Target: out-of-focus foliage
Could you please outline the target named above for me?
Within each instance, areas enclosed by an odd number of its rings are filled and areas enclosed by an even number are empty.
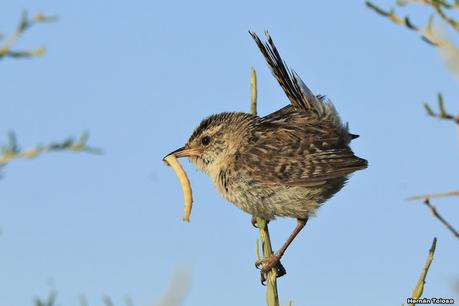
[[[187,269],[177,269],[173,274],[171,279],[170,284],[165,293],[159,302],[154,305],[156,306],[178,306],[182,304],[185,298],[187,293],[190,286],[191,276],[191,272]]]
[[[452,120],[456,123],[459,124],[459,114],[455,116],[447,112],[444,105],[443,97],[441,93],[438,93],[437,100],[438,98],[438,112],[433,111],[431,107],[430,107],[428,103],[424,103],[424,107],[426,111],[426,113],[430,116],[435,117],[439,119],[443,119]]]
[[[409,16],[400,17],[394,8],[386,10],[369,1],[366,2],[367,7],[396,24],[418,33],[422,39],[430,45],[438,48],[442,57],[452,72],[459,78],[459,50],[449,38],[446,31],[448,30],[456,35],[459,34],[459,23],[451,16],[459,11],[459,0],[450,1],[442,0],[398,0],[395,4],[399,7],[405,7],[409,5],[422,5],[430,8],[432,12],[426,26],[419,26],[412,22]],[[456,238],[459,238],[459,233],[443,216],[439,214],[435,206],[431,205],[430,199],[438,197],[446,197],[458,195],[459,191],[454,191],[438,194],[417,196],[409,199],[412,200],[423,200],[423,202],[431,211],[434,217],[438,219]],[[449,120],[456,123],[459,131],[459,115],[453,115],[446,111],[443,96],[440,92],[437,97],[438,104],[436,112],[427,102],[423,104],[425,110],[428,116],[434,117],[443,120]],[[431,247],[428,258],[420,277],[411,297],[416,300],[421,297],[423,292],[426,276],[434,255],[436,244],[436,237]],[[446,30],[440,25],[434,23],[434,19],[440,19],[447,26]]]
[[[56,297],[57,295],[55,291],[51,291],[46,300],[43,300],[39,298],[38,297],[34,299],[34,306],[55,306],[56,304]]]
[[[67,151],[77,152],[100,153],[101,149],[93,148],[86,145],[89,137],[89,133],[85,132],[76,140],[71,137],[61,142],[55,142],[48,145],[39,145],[25,150],[21,150],[17,142],[17,136],[12,130],[8,135],[8,141],[4,144],[0,146],[0,170],[8,163],[16,159],[32,159],[46,152]],[[42,56],[45,54],[45,49],[42,47],[29,50],[14,50],[13,48],[16,41],[29,29],[35,25],[41,23],[49,23],[57,20],[56,16],[48,16],[42,13],[38,13],[33,17],[29,18],[27,12],[23,12],[15,32],[10,35],[0,35],[0,60],[7,57],[16,58],[22,58]]]
[[[459,1],[431,0],[397,0],[396,5],[400,7],[404,7],[408,5],[422,5],[428,7],[432,10],[428,23],[425,27],[421,27],[414,24],[411,20],[409,16],[401,17],[397,14],[395,9],[386,10],[369,1],[366,2],[367,7],[396,24],[403,26],[418,33],[424,41],[439,49],[448,66],[452,72],[459,76],[459,49],[455,47],[452,41],[440,30],[435,31],[434,22],[435,18],[442,20],[444,24],[448,25],[450,31],[459,35],[459,22],[452,17],[452,14],[459,12]],[[442,120],[448,120],[457,124],[458,134],[459,132],[459,114],[455,115],[448,112],[447,113],[442,93],[438,93],[437,98],[437,111],[427,103],[422,104],[425,110],[427,115]],[[431,195],[413,197],[412,199],[423,199],[425,204],[432,210],[434,216],[442,222],[455,236],[459,238],[456,234],[457,232],[436,210],[434,206],[430,205]],[[453,191],[451,192],[441,193],[442,197],[447,196],[456,195],[459,191]]]
[[[426,26],[420,26],[413,22],[409,16],[401,17],[394,8],[387,10],[380,7],[371,1],[367,1],[366,5],[375,12],[396,24],[418,33],[422,39],[430,45],[438,48],[440,54],[445,61],[448,67],[456,77],[459,77],[459,50],[448,36],[448,30],[454,34],[459,34],[459,22],[450,16],[459,11],[459,1],[450,2],[442,0],[400,0],[395,3],[399,7],[405,7],[409,5],[422,5],[430,8],[432,12]],[[441,94],[438,95],[439,112],[437,115],[428,104],[424,102],[424,107],[428,115],[443,119],[451,119],[459,124],[459,114],[455,116],[446,113],[443,102],[443,98]],[[435,22],[435,20],[440,20],[449,27],[446,30],[441,23]]]
[[[62,151],[80,152],[97,153],[101,153],[101,149],[90,147],[86,144],[89,138],[89,133],[85,132],[77,139],[70,137],[61,142],[56,142],[46,145],[40,145],[23,150],[19,146],[17,142],[17,138],[15,133],[11,131],[8,135],[8,142],[0,146],[0,167],[4,166],[8,163],[16,159],[32,159],[44,153]]]
[[[46,23],[56,21],[58,17],[52,16],[47,16],[41,13],[36,14],[36,15],[30,19],[27,12],[23,12],[21,16],[20,20],[14,33],[10,35],[0,35],[0,60],[7,57],[14,58],[22,58],[39,57],[45,54],[45,47],[40,47],[28,50],[15,50],[14,47],[15,42],[29,29],[35,25],[39,23]]]

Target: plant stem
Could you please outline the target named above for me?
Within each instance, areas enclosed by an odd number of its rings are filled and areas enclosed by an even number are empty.
[[[267,274],[267,283],[266,300],[268,306],[279,306],[279,302],[277,286],[277,275],[276,268],[274,268]],[[256,217],[256,219],[259,230],[261,243],[262,241],[263,257],[266,258],[271,257],[273,254],[267,221],[261,218]],[[251,113],[255,115],[257,114],[257,88],[256,71],[252,66],[251,71]],[[257,244],[257,256],[258,254],[258,242]]]
[[[275,266],[268,274],[266,278],[267,278],[267,283],[266,300],[268,306],[279,306],[279,302],[277,286],[277,274]],[[273,253],[270,239],[268,226],[267,221],[261,218],[257,218],[257,225],[259,229],[260,235],[260,240],[262,241],[263,257],[267,258],[273,255]]]

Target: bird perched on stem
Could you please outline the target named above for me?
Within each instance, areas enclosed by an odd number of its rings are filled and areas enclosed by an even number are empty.
[[[354,155],[349,145],[350,141],[359,136],[349,133],[347,124],[343,124],[332,103],[323,96],[316,96],[303,82],[297,74],[289,70],[280,56],[270,35],[266,32],[267,42],[262,42],[255,33],[249,32],[264,56],[271,70],[290,101],[290,104],[264,117],[242,112],[226,112],[213,115],[203,120],[194,131],[185,146],[171,153],[178,157],[186,157],[201,171],[209,175],[219,193],[227,200],[252,216],[270,220],[276,217],[291,217],[297,219],[297,226],[283,245],[272,257],[259,260],[256,265],[261,268],[262,283],[267,272],[276,267],[278,276],[285,274],[285,270],[281,264],[280,259],[290,244],[319,206],[341,190],[351,173],[367,167],[367,161]]]

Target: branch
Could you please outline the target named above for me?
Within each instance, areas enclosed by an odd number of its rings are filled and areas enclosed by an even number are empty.
[[[266,300],[268,306],[279,306],[279,302],[277,286],[277,272],[275,267],[267,274],[267,283]],[[260,237],[262,244],[263,254],[264,258],[271,257],[273,254],[267,221],[261,218],[256,218],[257,225],[259,229]],[[256,71],[252,66],[251,71],[251,111],[255,116],[257,112],[256,108],[257,102],[257,90]],[[259,249],[259,244],[257,239],[256,248],[257,260],[261,259],[260,258]]]
[[[445,110],[443,98],[441,93],[438,93],[438,113],[435,113],[429,105],[428,103],[424,103],[423,105],[426,111],[427,115],[443,120],[451,120],[455,122],[457,124],[459,124],[459,114],[455,116],[450,114]]]
[[[455,1],[454,5],[448,2],[449,1],[441,0],[397,0],[397,5],[401,6],[405,6],[411,4],[415,4],[429,6],[433,4],[432,2],[438,3],[442,8],[448,9],[455,10],[459,9],[459,1]]]
[[[89,138],[89,134],[84,132],[76,142],[73,138],[69,138],[59,143],[52,143],[48,145],[44,146],[38,146],[34,147],[24,150],[20,150],[17,144],[16,136],[14,132],[9,132],[9,142],[5,145],[0,148],[0,167],[4,166],[13,160],[18,159],[31,159],[36,157],[44,153],[60,151],[85,152],[97,154],[102,152],[100,149],[87,146],[87,142]]]
[[[420,276],[415,288],[413,290],[411,297],[411,299],[419,299],[422,295],[427,274],[433,259],[434,254],[435,252],[437,239],[435,238],[434,238],[427,258]],[[409,306],[414,306],[414,304],[409,303],[410,298],[406,300]]]
[[[448,230],[452,232],[453,235],[457,238],[459,238],[459,232],[448,222],[439,214],[435,206],[434,206],[430,204],[430,200],[429,198],[425,198],[423,202],[427,207],[429,207],[435,217],[444,225],[445,225]]]
[[[413,23],[408,16],[402,18],[397,15],[394,9],[386,11],[370,1],[366,1],[366,6],[378,14],[390,20],[394,23],[405,27],[417,33],[421,36],[421,39],[433,46],[438,47],[441,55],[448,67],[457,76],[459,76],[459,50],[447,36],[446,37],[445,31],[433,30],[433,16],[432,14],[425,28],[421,28]],[[453,5],[443,0],[398,0],[397,4],[401,6],[409,4],[420,4],[432,7],[438,15],[458,33],[459,33],[459,23],[445,13],[446,9],[452,10],[459,9],[459,1],[455,0]],[[424,106],[429,115],[441,118],[442,119],[450,119],[459,124],[459,114],[455,116],[445,113],[440,114],[440,117],[434,113],[428,104],[424,104]]]
[[[33,18],[29,18],[27,12],[23,12],[20,20],[15,32],[11,35],[5,38],[4,43],[0,47],[0,60],[6,57],[18,58],[37,57],[45,55],[45,49],[42,47],[31,50],[22,50],[16,51],[11,49],[16,41],[20,38],[23,33],[30,28],[38,23],[44,23],[56,21],[58,17],[50,16],[46,16],[41,13],[39,13],[35,16]]]
[[[402,18],[397,15],[393,9],[386,11],[369,1],[367,1],[366,5],[377,13],[387,18],[396,24],[403,26],[409,29],[418,33],[424,41],[434,46],[445,49],[455,55],[459,56],[459,50],[454,46],[447,40],[437,36],[433,34],[432,29],[433,17],[432,15],[425,29],[422,29],[412,23],[408,16]]]
[[[431,6],[443,20],[453,28],[457,32],[459,32],[459,26],[458,22],[454,19],[446,15],[444,9],[455,10],[459,10],[459,2],[457,1],[453,4],[448,3],[447,1],[441,0],[398,0],[397,3],[400,6],[404,6],[410,4],[418,4],[426,6]]]
[[[447,221],[439,214],[435,206],[434,206],[429,202],[433,198],[441,198],[453,196],[459,196],[459,190],[455,191],[441,193],[421,195],[408,198],[407,200],[409,201],[416,200],[420,200],[422,199],[424,204],[429,208],[434,216],[457,238],[459,238],[459,232]]]
[[[445,3],[438,0],[435,1],[429,1],[431,5],[442,19],[447,23],[457,32],[459,32],[459,25],[457,21],[450,17],[446,15],[444,11],[443,12],[443,7],[445,7]]]
[[[442,193],[430,194],[414,196],[407,199],[408,201],[417,200],[423,200],[427,199],[429,200],[435,198],[441,198],[453,196],[459,196],[459,190],[455,191],[447,192]]]

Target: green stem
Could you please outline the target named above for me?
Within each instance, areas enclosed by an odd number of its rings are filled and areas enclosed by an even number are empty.
[[[279,302],[277,286],[277,275],[276,268],[274,268],[267,274],[267,283],[266,300],[268,306],[279,306]],[[258,229],[260,234],[260,239],[262,243],[263,255],[264,258],[270,258],[273,254],[267,221],[261,218],[256,218]],[[257,114],[257,88],[256,71],[252,66],[251,71],[251,113],[255,115]],[[258,242],[257,245],[257,260],[259,256],[258,247]]]
[[[268,274],[266,278],[267,278],[267,283],[266,300],[268,306],[279,306],[279,302],[277,286],[277,274],[275,266]],[[273,254],[270,238],[268,226],[267,221],[261,218],[257,218],[257,225],[259,229],[260,237],[261,242],[262,240],[263,257],[266,258],[271,257]]]

